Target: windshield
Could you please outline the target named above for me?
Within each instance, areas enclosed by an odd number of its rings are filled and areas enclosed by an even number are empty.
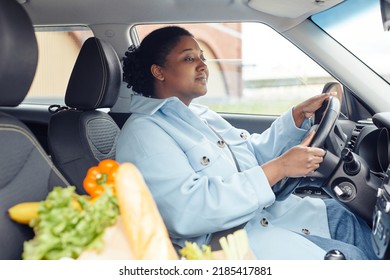
[[[379,0],[347,0],[333,8],[313,16],[312,20],[325,31],[383,78],[390,83],[390,32],[385,32],[383,26]]]

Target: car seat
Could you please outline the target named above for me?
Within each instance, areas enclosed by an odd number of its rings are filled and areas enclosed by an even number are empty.
[[[7,210],[14,205],[26,201],[39,201],[44,199],[54,186],[67,186],[68,182],[55,167],[28,127],[19,120],[5,113],[0,112],[0,137],[1,141],[0,152],[0,259],[12,260],[21,258],[24,241],[32,238],[34,233],[30,227],[11,221],[8,215]],[[30,87],[36,71],[38,56],[38,47],[32,23],[28,15],[22,6],[14,0],[0,0],[0,107],[14,107],[19,105],[25,97]]]
[[[115,159],[116,144],[120,129],[114,120],[105,112],[98,108],[111,108],[118,99],[121,82],[121,65],[118,57],[112,46],[106,42],[92,36],[84,42],[72,71],[66,92],[65,99],[66,107],[56,106],[56,110],[49,121],[48,136],[48,147],[54,163],[71,184],[76,186],[78,194],[86,194],[83,185],[83,180],[89,168],[96,165],[103,159]]]

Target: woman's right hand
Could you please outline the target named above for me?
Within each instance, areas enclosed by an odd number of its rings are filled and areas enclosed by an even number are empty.
[[[325,152],[323,149],[314,147],[308,147],[303,145],[299,145],[292,148],[285,153],[280,157],[281,167],[284,171],[284,177],[300,177],[305,176],[312,173],[319,168],[320,163],[322,163]]]
[[[302,141],[300,145],[294,146],[280,157],[284,168],[286,172],[285,177],[298,177],[305,176],[313,172],[318,169],[320,164],[323,160],[325,153],[324,149],[309,146],[315,134],[314,130]]]
[[[270,184],[272,186],[285,177],[300,177],[305,176],[312,173],[319,168],[320,163],[322,163],[325,152],[323,149],[315,147],[310,147],[308,146],[314,136],[314,132],[313,132],[298,145],[293,147],[286,152],[282,155],[275,159],[261,166],[264,172],[267,177]]]

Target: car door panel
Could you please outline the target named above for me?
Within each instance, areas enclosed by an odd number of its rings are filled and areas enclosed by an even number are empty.
[[[222,117],[235,127],[239,128],[244,129],[251,133],[261,133],[268,128],[277,117],[277,116],[254,115],[231,114],[221,114]]]

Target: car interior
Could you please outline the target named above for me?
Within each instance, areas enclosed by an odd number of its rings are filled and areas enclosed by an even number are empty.
[[[290,1],[256,0],[175,0],[171,1],[135,0],[90,0],[86,1],[70,0],[0,0],[0,39],[0,85],[0,136],[2,140],[0,166],[0,259],[20,259],[24,241],[34,236],[30,228],[11,222],[6,210],[18,202],[42,200],[56,186],[76,185],[79,194],[85,194],[82,181],[88,169],[104,159],[115,159],[116,142],[122,126],[131,113],[126,110],[131,97],[130,90],[122,81],[121,59],[129,46],[140,41],[135,29],[136,25],[195,23],[251,22],[262,22],[290,42],[329,73],[335,79],[320,81],[322,92],[337,91],[337,96],[333,98],[316,113],[313,123],[318,132],[312,146],[325,148],[327,152],[323,163],[313,175],[297,179],[288,177],[274,190],[280,200],[291,194],[335,199],[366,220],[372,227],[372,244],[379,259],[390,259],[390,144],[389,133],[390,125],[389,82],[379,76],[352,53],[316,25],[310,17],[352,0],[300,0],[293,6]],[[89,27],[93,35],[83,41],[66,83],[63,99],[58,102],[52,100],[47,104],[30,104],[26,98],[37,71],[39,49],[36,32],[43,28],[55,28],[81,25]],[[234,126],[242,128],[252,133],[265,131],[278,116],[274,114],[257,114],[233,113],[221,111],[221,115]],[[390,31],[390,1],[380,0],[380,7],[384,32]]]

